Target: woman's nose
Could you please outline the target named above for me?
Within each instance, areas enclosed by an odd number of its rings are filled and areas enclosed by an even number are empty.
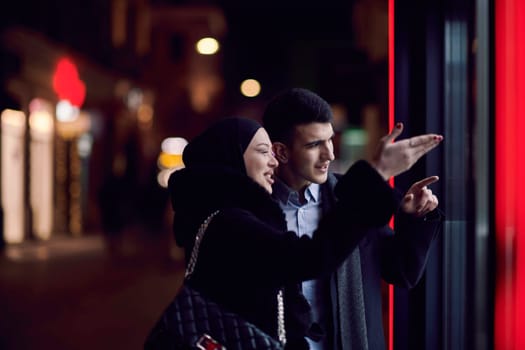
[[[279,164],[274,152],[272,151],[270,154],[270,156],[269,165],[274,168],[278,166],[278,164]]]

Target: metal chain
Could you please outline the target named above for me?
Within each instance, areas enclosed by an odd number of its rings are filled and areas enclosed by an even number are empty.
[[[197,256],[198,258],[199,249],[203,236],[207,228],[213,217],[219,213],[219,209],[208,216],[204,222],[200,226],[197,234],[195,238],[195,242],[192,251],[188,265],[185,272],[185,279],[189,278],[193,272],[196,264]]]
[[[187,268],[185,272],[185,279],[189,278],[193,272],[195,267],[199,251],[200,245],[202,241],[203,236],[209,224],[215,215],[219,214],[219,209],[208,216],[204,222],[200,226],[196,236],[194,245]],[[279,341],[284,345],[286,342],[286,335],[284,315],[284,302],[283,289],[279,289],[277,296],[277,304],[278,308],[277,313],[278,337]]]
[[[277,318],[278,326],[278,338],[280,342],[284,345],[285,345],[286,341],[286,332],[285,328],[284,311],[284,302],[283,289],[279,289],[277,296],[278,310]]]

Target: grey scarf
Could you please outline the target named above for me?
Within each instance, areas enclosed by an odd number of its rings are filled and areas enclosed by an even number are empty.
[[[368,350],[368,343],[365,313],[362,278],[361,264],[359,246],[357,246],[338,269],[334,277],[331,281],[332,310],[334,330],[334,347],[338,350]],[[333,207],[335,199],[333,194],[333,190],[337,182],[337,177],[333,174],[329,174],[328,180],[326,184],[322,186],[323,206],[323,213],[327,212]]]
[[[338,312],[337,316],[338,320],[341,345],[341,350],[367,350],[368,348],[363,291],[359,248],[357,247],[340,267],[337,272],[337,306]]]

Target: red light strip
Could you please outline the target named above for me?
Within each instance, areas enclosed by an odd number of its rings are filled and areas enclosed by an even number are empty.
[[[517,337],[515,343],[519,349],[525,349],[525,205],[524,201],[525,193],[525,145],[523,141],[523,137],[525,133],[525,88],[524,84],[525,78],[525,45],[524,41],[525,33],[525,2],[522,0],[514,0],[516,7],[516,32],[514,44],[516,51],[516,64],[515,68],[516,80],[515,90],[516,94],[516,129],[517,149],[515,163],[517,167],[517,172],[516,179],[522,179],[516,183],[516,202],[517,208],[516,220],[517,232],[519,236],[517,247],[517,263],[516,274],[517,278],[516,285],[517,292],[516,295],[520,296],[516,301],[516,333]]]
[[[395,65],[395,35],[395,13],[394,0],[389,0],[388,3],[388,72],[389,76],[388,79],[389,83],[388,90],[389,97],[388,114],[388,119],[389,131],[394,127],[395,109]],[[394,344],[394,290],[393,285],[389,284],[388,287],[388,349],[393,350]],[[394,186],[394,179],[391,177],[390,182],[391,186]],[[393,218],[390,223],[390,226],[393,227]]]
[[[495,122],[496,137],[495,144],[495,214],[497,255],[494,336],[496,350],[525,349],[525,203],[523,199],[525,195],[525,158],[525,144],[522,140],[525,133],[525,71],[523,64],[525,60],[525,47],[523,40],[525,33],[525,2],[521,0],[499,0],[495,2]]]

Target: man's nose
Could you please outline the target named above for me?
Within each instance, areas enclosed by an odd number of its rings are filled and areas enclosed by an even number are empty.
[[[335,158],[333,147],[334,146],[326,145],[328,146],[324,147],[322,154],[323,160],[326,160],[333,161]]]

